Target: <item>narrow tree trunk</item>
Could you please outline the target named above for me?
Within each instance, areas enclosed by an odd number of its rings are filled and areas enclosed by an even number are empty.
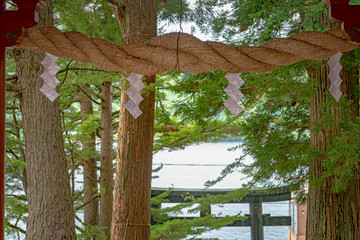
[[[84,191],[84,203],[88,203],[84,207],[84,223],[89,226],[93,226],[97,225],[98,211],[98,199],[93,197],[97,192],[97,184],[96,158],[93,157],[96,150],[96,145],[95,132],[91,132],[84,140],[82,150],[82,154],[85,159],[83,163],[83,177],[84,181],[83,185]],[[89,116],[93,114],[93,109],[92,102],[83,92],[79,92],[80,98],[80,105],[83,123],[87,120]],[[82,88],[86,93],[91,86],[85,83]]]
[[[150,239],[150,222],[151,218],[150,207],[153,140],[155,92],[150,91],[143,95],[144,99],[140,104],[140,108],[143,113],[138,119],[134,120],[130,113],[125,109],[124,105],[128,100],[125,90],[125,84],[122,85],[120,114],[117,147],[117,159],[116,174],[114,188],[113,216],[111,234],[113,240],[122,239],[132,240],[137,239],[145,240]],[[123,38],[126,43],[142,41],[156,35],[157,11],[157,0],[130,0],[124,2],[125,5],[116,9],[119,11],[114,11],[117,15],[121,27]],[[149,76],[145,78],[146,83],[150,84],[155,82],[155,76]]]
[[[112,82],[104,82],[102,88],[101,118],[101,161],[100,184],[100,188],[105,192],[101,195],[100,202],[100,212],[99,225],[105,228],[105,233],[108,239],[110,239],[110,232],[112,216],[113,198],[113,178],[114,174],[113,167],[113,140],[112,117]]]
[[[38,76],[45,70],[40,63],[46,55],[25,50],[15,49],[12,53],[16,61],[17,74],[22,88],[21,106],[27,173],[27,188],[28,210],[27,230],[26,239],[37,240],[56,240],[75,239],[74,222],[74,215],[66,160],[63,143],[59,104],[57,100],[53,103],[46,98],[39,90],[43,84],[43,80]],[[52,5],[51,1],[46,1],[47,7],[41,11],[40,24],[52,24]]]
[[[338,194],[331,191],[331,184],[335,177],[329,177],[319,186],[310,186],[308,196],[307,239],[332,240],[338,239],[355,240],[360,239],[360,176],[358,171],[347,187],[347,191],[339,193]],[[350,110],[349,120],[353,122],[359,114],[359,100],[355,90],[358,83],[358,74],[357,67],[343,71],[342,76],[343,81],[342,88],[342,93],[348,94],[349,100],[354,101],[350,104],[349,109],[335,109],[335,106],[327,107],[323,104],[329,101],[326,95],[330,86],[330,81],[328,78],[329,67],[324,63],[320,69],[313,69],[309,71],[309,76],[314,79],[318,79],[318,86],[311,102],[310,115],[310,121],[313,128],[315,124],[322,123],[324,115],[330,113],[333,119],[339,119],[343,116],[345,111]],[[325,153],[331,143],[331,136],[339,135],[338,128],[329,126],[318,132],[311,132],[311,146],[316,148],[321,153]],[[313,160],[310,166],[311,179],[315,179],[321,177],[324,170],[322,165],[323,155]],[[340,100],[343,101],[344,97]]]

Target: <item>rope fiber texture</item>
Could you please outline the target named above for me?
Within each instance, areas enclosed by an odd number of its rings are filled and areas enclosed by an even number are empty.
[[[255,72],[267,72],[280,65],[289,65],[305,59],[314,60],[325,60],[337,53],[351,51],[359,45],[351,41],[349,36],[343,31],[339,29],[333,29],[326,32],[319,32],[315,31],[298,33],[288,38],[272,40],[258,47],[244,46],[232,47],[222,43],[209,41],[202,41],[191,35],[184,33],[171,33],[150,39],[144,43],[115,45],[109,41],[101,39],[90,38],[79,32],[63,32],[52,26],[28,28],[19,46],[26,49],[41,52],[47,52],[60,57],[68,57],[77,61],[91,63],[106,71],[120,71],[125,70],[144,75],[154,75],[170,70],[178,70],[189,73],[199,73],[218,69],[230,73],[239,73],[248,71]]]

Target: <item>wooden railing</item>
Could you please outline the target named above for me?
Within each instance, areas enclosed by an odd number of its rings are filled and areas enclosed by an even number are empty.
[[[270,216],[270,214],[263,214],[262,207],[262,202],[273,202],[291,200],[291,190],[287,187],[276,188],[263,190],[252,190],[244,197],[239,201],[233,201],[228,203],[249,203],[250,215],[244,215],[248,218],[244,221],[239,220],[227,226],[241,227],[239,226],[249,226],[251,229],[251,240],[264,240],[264,233],[263,226],[291,226],[291,216]],[[167,198],[170,203],[182,203],[191,201],[189,200],[184,200],[184,196],[189,194],[195,197],[201,197],[207,195],[212,195],[225,194],[236,189],[209,189],[205,190],[199,189],[188,189],[174,188]],[[152,188],[152,197],[158,196],[168,190],[164,188]],[[207,209],[206,212],[211,214],[211,209]],[[204,213],[200,213],[200,217],[205,215]],[[217,204],[215,202],[211,204]]]

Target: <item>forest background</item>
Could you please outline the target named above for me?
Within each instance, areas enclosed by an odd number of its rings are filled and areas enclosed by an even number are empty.
[[[182,149],[189,145],[207,141],[217,141],[233,137],[241,137],[240,147],[255,160],[251,166],[242,164],[243,155],[222,171],[218,179],[208,182],[207,187],[220,180],[239,167],[254,180],[232,195],[224,196],[223,201],[244,195],[247,189],[254,186],[271,187],[277,184],[288,184],[299,193],[299,200],[305,200],[304,184],[308,182],[319,190],[325,183],[327,194],[340,195],[351,190],[353,182],[359,186],[359,126],[358,73],[359,57],[358,49],[344,56],[342,62],[344,69],[353,74],[352,79],[347,72],[343,74],[354,81],[343,87],[344,95],[338,104],[329,94],[325,94],[324,101],[316,103],[313,98],[317,93],[321,82],[313,71],[321,71],[325,64],[306,60],[293,65],[279,67],[268,73],[257,74],[248,72],[242,74],[245,84],[241,89],[245,96],[241,104],[245,110],[243,116],[235,117],[222,106],[227,97],[224,89],[228,84],[222,71],[214,71],[195,75],[172,71],[156,76],[156,83],[149,84],[143,92],[144,96],[155,90],[154,151]],[[118,135],[121,90],[125,72],[108,73],[93,66],[68,59],[61,59],[57,61],[61,68],[58,74],[60,99],[53,106],[37,89],[43,84],[39,76],[43,54],[35,54],[19,49],[7,49],[6,162],[6,233],[9,239],[21,239],[26,235],[29,240],[37,234],[46,234],[47,220],[55,218],[53,209],[40,209],[36,202],[62,198],[67,199],[69,203],[59,203],[59,211],[68,211],[66,220],[62,221],[70,239],[75,239],[75,228],[78,239],[109,239],[112,214],[112,191],[116,152],[113,144]],[[273,1],[269,0],[253,1],[198,0],[191,9],[186,1],[169,0],[158,2],[158,35],[164,34],[163,24],[174,23],[182,28],[181,23],[188,22],[196,26],[193,30],[233,46],[244,45],[258,46],[270,40],[309,30],[325,31],[330,28],[326,5],[320,1]],[[123,38],[115,11],[124,1],[87,0],[47,2],[49,11],[43,14],[41,25],[53,24],[63,31],[79,31],[91,37],[106,39],[116,44],[123,44]],[[152,239],[167,239],[185,237],[223,226],[239,218],[233,217],[220,222],[210,216],[190,221],[170,220],[167,215],[170,211],[178,211],[183,205],[172,209],[151,211],[155,222],[151,229]],[[312,134],[323,132],[329,139],[322,148],[315,144]],[[55,195],[52,186],[37,184],[51,176],[59,176]],[[322,166],[320,175],[311,171],[313,162],[320,157]],[[84,186],[80,189],[75,188],[75,175],[84,175]],[[323,113],[318,120],[311,116],[313,108],[319,108]],[[314,233],[308,228],[309,234],[329,235],[325,226]],[[54,150],[50,150],[37,142],[51,142]],[[151,201],[155,205],[164,200],[165,195]],[[61,181],[70,183],[71,188],[67,190]],[[349,229],[336,226],[346,235]],[[77,214],[84,211],[84,218],[80,219]],[[314,220],[324,221],[314,213]],[[193,202],[212,200],[205,198]],[[52,159],[48,162],[48,156],[56,156]],[[9,0],[9,8],[14,7]]]

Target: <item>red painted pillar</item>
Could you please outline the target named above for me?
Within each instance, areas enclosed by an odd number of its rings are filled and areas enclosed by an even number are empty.
[[[0,45],[0,103],[0,239],[5,239],[4,232],[5,210],[5,107],[6,103],[5,98],[6,91],[5,86],[6,75],[5,62],[5,47]]]
[[[5,224],[5,101],[5,97],[6,91],[5,86],[6,74],[5,51],[5,46],[2,40],[0,38],[0,240],[5,239],[5,235],[4,230]],[[5,8],[5,2],[3,1],[0,5],[0,11],[3,12]],[[0,32],[0,36],[2,36],[2,32]]]

